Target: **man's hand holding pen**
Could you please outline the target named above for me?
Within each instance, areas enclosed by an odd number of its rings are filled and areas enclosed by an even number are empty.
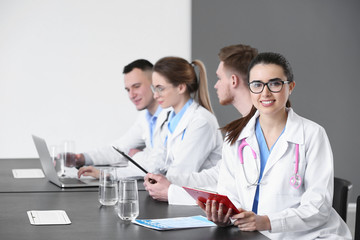
[[[154,199],[161,201],[168,201],[168,189],[171,184],[171,182],[164,176],[165,175],[148,173],[145,177],[144,180],[144,185],[150,196]]]

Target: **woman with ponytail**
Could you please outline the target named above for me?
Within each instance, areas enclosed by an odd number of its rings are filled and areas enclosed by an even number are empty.
[[[167,149],[166,158],[164,161],[164,171],[169,183],[165,188],[162,184],[154,184],[150,183],[149,179],[153,179],[157,181],[161,181],[161,176],[154,174],[148,174],[145,178],[145,186],[151,196],[158,200],[167,201],[167,194],[170,183],[183,174],[187,174],[199,171],[213,167],[221,159],[222,137],[217,120],[213,113],[209,97],[208,90],[206,72],[204,64],[199,60],[195,60],[190,63],[184,59],[177,57],[166,57],[159,60],[154,66],[152,80],[152,84],[154,93],[154,97],[162,108],[172,107],[173,111],[170,113],[167,126],[168,130],[168,135],[164,143]],[[156,195],[152,195],[157,186],[161,186],[161,194]]]
[[[332,207],[334,178],[333,165],[333,156],[329,140],[324,129],[317,124],[296,114],[291,107],[289,97],[295,86],[293,75],[290,64],[282,55],[275,53],[260,53],[250,64],[248,71],[248,84],[252,99],[253,107],[249,114],[245,117],[229,124],[224,128],[227,132],[222,154],[223,160],[218,179],[218,192],[228,196],[237,207],[240,213],[235,214],[230,210],[225,211],[223,204],[209,200],[204,204],[198,203],[206,212],[208,219],[221,226],[233,224],[243,231],[260,231],[271,239],[351,239],[351,234],[346,224]]]

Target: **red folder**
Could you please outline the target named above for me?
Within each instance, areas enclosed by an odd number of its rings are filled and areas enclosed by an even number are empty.
[[[223,203],[226,207],[224,208],[224,212],[225,214],[228,210],[228,208],[231,208],[235,214],[240,213],[239,211],[226,195],[222,195],[217,193],[201,189],[192,188],[186,187],[182,187],[196,200],[198,200],[205,204],[208,199],[212,200],[216,200],[219,203]]]

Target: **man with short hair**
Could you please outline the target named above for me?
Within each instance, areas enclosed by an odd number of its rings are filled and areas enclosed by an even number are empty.
[[[167,121],[168,111],[161,108],[153,97],[153,93],[151,89],[152,79],[152,69],[153,65],[148,61],[143,59],[139,59],[125,66],[123,71],[124,75],[124,79],[125,89],[128,93],[129,98],[139,111],[144,110],[130,129],[119,139],[111,145],[81,154],[75,154],[74,158],[76,167],[81,167],[78,173],[79,178],[81,175],[88,176],[98,177],[100,171],[92,166],[83,166],[86,165],[96,165],[120,163],[127,163],[126,159],[112,148],[113,146],[133,157],[139,164],[149,171],[154,172],[158,172],[158,167],[163,159],[165,151],[164,144],[165,138],[167,134],[167,129],[163,124]],[[118,169],[119,177],[138,176],[144,176],[144,173],[131,163],[127,167]]]

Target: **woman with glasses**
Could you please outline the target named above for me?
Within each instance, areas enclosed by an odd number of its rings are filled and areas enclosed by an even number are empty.
[[[234,214],[220,203],[209,200],[204,204],[198,203],[206,212],[208,218],[221,226],[233,224],[243,231],[260,231],[272,239],[351,239],[351,234],[346,224],[332,207],[333,191],[333,156],[329,141],[325,131],[321,126],[296,114],[291,107],[289,97],[295,86],[293,75],[289,62],[281,55],[276,53],[261,53],[251,62],[248,72],[248,81],[253,107],[250,113],[245,117],[231,123],[224,127],[227,133],[222,155],[223,161],[219,175],[218,192],[228,196],[239,209],[240,213]]]
[[[222,137],[217,120],[213,113],[208,93],[206,71],[202,61],[196,60],[190,63],[184,59],[176,57],[166,57],[161,59],[154,65],[152,79],[154,97],[162,108],[172,107],[173,111],[170,113],[167,126],[168,130],[168,134],[165,143],[167,150],[164,162],[163,172],[169,181],[175,183],[174,178],[184,173],[196,172],[213,167],[221,159]],[[147,176],[144,184],[150,195],[154,198],[160,200],[167,201],[167,194],[170,184],[166,187],[162,189],[163,193],[158,196],[153,194],[157,185],[149,182],[149,177]],[[198,78],[195,70],[199,71]]]

